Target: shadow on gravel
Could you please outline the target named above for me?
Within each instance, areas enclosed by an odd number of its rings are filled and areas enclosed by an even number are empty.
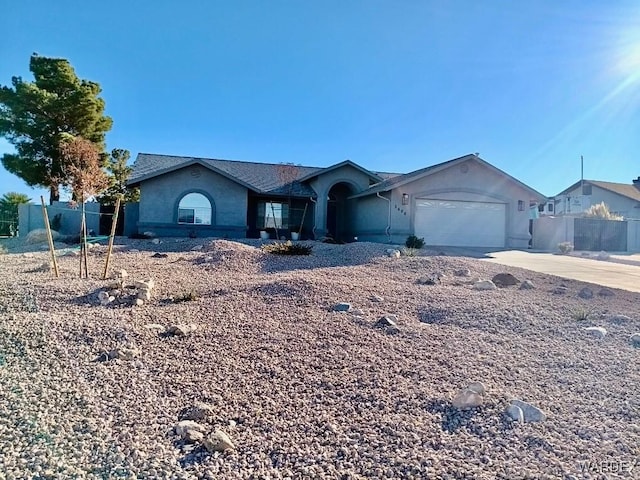
[[[185,453],[178,461],[181,467],[185,468],[202,463],[210,454],[203,445],[188,444],[181,440],[174,442],[175,447]]]
[[[489,435],[490,427],[496,427],[500,431],[512,430],[514,422],[503,411],[499,414],[495,406],[488,405],[465,410],[461,410],[453,406],[450,402],[439,399],[430,399],[426,405],[426,410],[431,413],[440,416],[442,430],[448,433],[453,433],[462,428],[468,433],[483,438]]]

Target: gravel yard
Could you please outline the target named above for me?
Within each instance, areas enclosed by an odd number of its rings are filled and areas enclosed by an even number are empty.
[[[209,479],[363,479],[367,478],[504,479],[640,478],[640,351],[629,338],[640,329],[640,294],[601,287],[462,257],[442,256],[426,251],[417,256],[387,257],[387,245],[368,243],[333,245],[315,243],[311,257],[277,256],[260,251],[258,240],[161,239],[161,243],[117,238],[108,281],[100,280],[107,248],[97,245],[89,254],[90,279],[78,279],[79,256],[59,256],[60,279],[50,271],[47,248],[4,240],[8,253],[0,255],[0,479],[104,479],[108,478]],[[200,422],[208,432],[219,429],[227,434],[236,448],[211,453],[200,442],[188,443],[173,431],[185,409],[196,402],[206,402],[213,412]],[[132,280],[154,279],[151,300],[133,306],[134,293],[103,305],[99,296],[122,268]],[[512,397],[534,404],[547,415],[541,423],[516,423],[505,412]],[[461,411],[451,405],[452,398],[474,380],[486,387],[483,406]],[[522,290],[518,285],[486,291],[475,290],[472,285],[506,271],[536,287]],[[186,335],[163,335],[158,328],[192,323],[196,330]],[[398,332],[375,326],[383,315],[396,315]],[[124,348],[139,352],[129,358],[100,358],[102,353]],[[605,327],[604,339],[584,329],[590,326]],[[332,311],[339,301],[351,304],[350,312]],[[585,286],[593,291],[593,299],[578,295]]]

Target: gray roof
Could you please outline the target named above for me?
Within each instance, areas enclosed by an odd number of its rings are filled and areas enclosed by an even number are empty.
[[[302,166],[285,163],[279,164],[203,158],[139,153],[134,163],[132,172],[127,182],[128,186],[135,186],[145,180],[195,164],[200,164],[258,193],[272,195],[290,195],[298,197],[307,197],[316,195],[312,188],[304,181],[337,166],[326,167],[328,168]],[[392,177],[399,174],[370,172],[373,179],[383,179]],[[368,171],[348,160],[337,165],[348,163],[364,171]]]
[[[297,179],[315,173],[323,168],[291,165],[290,178],[294,181],[288,183],[285,179],[289,173],[287,169],[290,164],[274,164],[240,161],[150,154],[139,153],[133,166],[133,170],[127,184],[133,186],[138,184],[142,181],[194,164],[200,164],[224,176],[241,184],[249,189],[259,193],[275,195],[289,195],[289,183],[291,184],[291,196],[315,196],[315,192],[306,184],[298,182]]]
[[[640,188],[633,184],[626,184],[611,182],[591,180],[585,180],[577,182],[561,192],[557,196],[564,195],[578,187],[583,182],[586,184],[590,184],[636,201],[640,201]]]
[[[351,198],[362,197],[382,192],[386,192],[434,173],[449,167],[455,163],[460,163],[469,160],[474,160],[505,176],[529,191],[532,197],[539,200],[548,198],[546,196],[523,183],[482,159],[478,156],[474,154],[470,154],[434,165],[405,174],[394,176],[372,186],[368,189],[358,194],[352,196]]]

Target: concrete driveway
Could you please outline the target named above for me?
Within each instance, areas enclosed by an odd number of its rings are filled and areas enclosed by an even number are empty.
[[[535,253],[524,251],[509,250],[490,253],[482,260],[508,266],[517,267],[570,279],[578,280],[608,287],[622,289],[635,292],[640,292],[640,266],[624,264],[570,256],[558,255],[547,253]]]

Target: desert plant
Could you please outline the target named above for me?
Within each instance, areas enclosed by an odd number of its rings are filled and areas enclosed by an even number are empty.
[[[403,248],[401,252],[402,256],[414,257],[417,256],[418,252],[418,249],[414,248],[406,247],[404,248]]]
[[[563,254],[569,254],[572,250],[573,252],[574,247],[572,243],[567,241],[568,242],[562,242],[558,244],[558,250]]]
[[[173,299],[173,303],[179,303],[197,300],[198,296],[197,295],[194,291],[191,291],[184,293],[174,297]]]
[[[585,307],[580,307],[572,311],[572,318],[577,321],[585,321],[591,318],[592,313],[593,314],[594,310],[593,308]]]
[[[414,235],[410,235],[406,240],[404,245],[408,248],[415,249],[420,249],[424,246],[425,242],[424,243],[424,238],[418,238],[418,237]]]
[[[587,217],[603,219],[608,220],[623,220],[623,217],[614,213],[610,212],[609,208],[604,202],[600,202],[602,203],[592,205],[584,212],[584,216]]]
[[[310,255],[314,246],[298,243],[293,243],[290,241],[285,242],[278,242],[262,246],[263,251],[274,254],[281,255]]]
[[[0,244],[0,255],[5,254],[9,253],[8,252],[7,248],[4,245]]]

